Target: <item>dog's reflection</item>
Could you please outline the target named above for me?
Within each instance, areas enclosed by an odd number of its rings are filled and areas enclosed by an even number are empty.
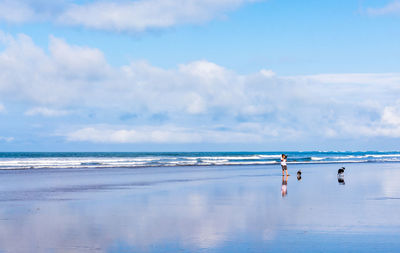
[[[341,185],[345,185],[345,182],[344,177],[340,176],[338,176],[338,183]]]
[[[302,173],[300,169],[297,173],[297,180],[300,181],[302,179],[301,175]]]

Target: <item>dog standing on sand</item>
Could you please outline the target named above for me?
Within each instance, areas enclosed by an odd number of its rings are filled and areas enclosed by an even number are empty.
[[[338,169],[338,176],[342,176],[344,173],[345,167],[341,167],[343,168]]]

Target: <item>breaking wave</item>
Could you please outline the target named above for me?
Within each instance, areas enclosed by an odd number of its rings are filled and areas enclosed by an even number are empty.
[[[246,165],[278,165],[280,162],[280,156],[282,152],[188,152],[162,153],[120,153],[114,152],[108,153],[104,152],[100,153],[55,153],[0,153],[0,169],[29,169],[52,168],[102,168],[125,167],[133,168],[144,167],[192,166],[213,166]],[[328,152],[317,151],[313,152],[287,152],[288,156],[288,164],[346,163],[387,162],[400,162],[400,152]]]

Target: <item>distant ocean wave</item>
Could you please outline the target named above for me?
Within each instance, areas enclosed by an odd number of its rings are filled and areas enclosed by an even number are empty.
[[[279,165],[281,152],[189,152],[151,153],[109,152],[88,153],[84,152],[71,153],[65,152],[37,153],[21,152],[4,152],[0,154],[0,169],[17,169],[64,168],[102,168],[125,167],[131,168],[148,167],[192,166],[255,165]],[[328,152],[316,151],[314,152],[285,152],[288,156],[288,164],[313,164],[336,163],[359,163],[382,162],[400,162],[400,152]]]

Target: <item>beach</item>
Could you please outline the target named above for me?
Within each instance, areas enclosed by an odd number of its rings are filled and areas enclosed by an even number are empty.
[[[280,165],[270,165],[150,167],[136,168],[82,168],[11,170],[0,170],[0,252],[398,252],[400,248],[400,197],[400,162],[377,163],[313,164],[289,164],[288,168],[291,175],[287,181],[287,196],[282,196],[282,179]],[[337,171],[342,166],[346,167],[344,182],[338,182]],[[302,172],[301,180],[296,179],[296,173],[300,168]]]
[[[288,1],[244,0],[0,0],[0,253],[315,253],[400,253],[400,0]]]

